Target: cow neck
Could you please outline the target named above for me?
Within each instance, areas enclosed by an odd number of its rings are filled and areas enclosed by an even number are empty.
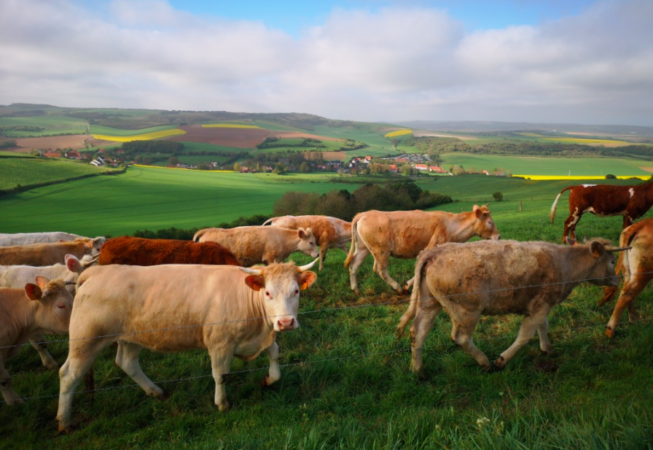
[[[566,251],[563,257],[567,264],[566,270],[563,270],[561,274],[565,282],[570,281],[565,286],[566,291],[569,292],[586,280],[589,276],[587,268],[588,266],[593,266],[594,258],[587,245],[578,245],[574,246],[564,246]]]
[[[465,242],[472,238],[476,233],[474,227],[474,223],[476,219],[474,212],[465,212],[450,215],[447,225],[448,242]]]
[[[267,317],[268,315],[265,310],[264,288],[260,291],[256,291],[250,290],[250,295],[247,296],[246,305],[246,317],[251,318],[264,318],[261,325],[273,331],[273,323],[271,318]],[[253,321],[253,323],[257,323],[257,321]]]

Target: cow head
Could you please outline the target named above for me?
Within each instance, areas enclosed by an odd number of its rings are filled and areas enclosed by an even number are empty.
[[[65,262],[67,270],[62,278],[66,286],[66,288],[74,297],[76,290],[75,284],[80,274],[86,269],[98,261],[99,254],[94,257],[86,254],[80,261],[75,255],[67,254],[65,257]]]
[[[29,283],[25,285],[25,290],[27,297],[31,300],[40,302],[40,306],[35,315],[34,319],[38,327],[57,334],[64,334],[68,333],[69,325],[73,304],[73,295],[65,289],[65,285],[63,281],[59,279],[50,281],[47,277],[38,276],[36,279],[36,284]]]
[[[476,219],[474,226],[475,234],[479,236],[480,238],[485,239],[499,240],[500,236],[499,232],[491,216],[491,212],[486,205],[480,206],[474,204],[473,212]]]
[[[297,233],[299,239],[298,250],[311,257],[316,258],[319,254],[319,250],[317,246],[315,236],[314,236],[311,228],[298,228]]]
[[[627,248],[615,248],[611,246],[609,241],[604,239],[592,239],[588,243],[580,244],[576,242],[567,242],[572,246],[578,248],[582,248],[590,253],[591,257],[589,263],[587,279],[591,283],[598,286],[618,286],[619,282],[619,277],[615,271],[615,257],[614,253],[623,250],[627,250]]]
[[[253,290],[261,293],[264,311],[268,322],[275,331],[286,331],[295,329],[299,327],[297,318],[300,290],[305,290],[315,282],[317,275],[308,270],[317,262],[317,258],[312,263],[298,267],[293,263],[275,263],[262,268],[239,268],[248,275],[245,279],[245,283]]]

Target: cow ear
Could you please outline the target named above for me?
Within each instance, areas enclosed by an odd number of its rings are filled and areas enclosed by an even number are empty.
[[[93,240],[88,240],[85,245],[87,247],[91,249],[93,248],[94,242]]]
[[[46,288],[46,287],[50,281],[49,279],[43,276],[37,276],[35,280],[37,285],[42,289],[42,290]]]
[[[263,277],[259,275],[250,275],[246,277],[245,281],[248,286],[254,291],[258,291],[265,287],[265,281]]]
[[[573,246],[577,244],[577,241],[569,236],[567,236],[566,239],[566,243],[571,246]]]
[[[298,231],[298,237],[301,239],[305,239],[306,235],[306,233],[304,229],[303,228],[299,228]]]
[[[590,244],[590,250],[592,254],[595,258],[598,258],[602,256],[606,253],[606,250],[602,243],[595,241]]]
[[[475,205],[474,208],[475,217],[479,220],[483,213],[483,211],[482,209]]]
[[[305,290],[309,287],[316,281],[317,277],[317,276],[314,272],[310,271],[306,271],[299,274],[298,279],[298,283],[300,286],[300,290]]]
[[[66,263],[67,269],[71,272],[80,273],[83,271],[83,267],[81,263],[78,258],[73,255],[66,255]]]
[[[38,285],[31,283],[29,283],[25,285],[25,290],[27,297],[31,300],[39,300],[41,299],[43,295],[41,289]]]

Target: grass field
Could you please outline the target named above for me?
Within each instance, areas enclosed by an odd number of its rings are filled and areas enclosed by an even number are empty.
[[[633,159],[619,158],[586,158],[526,157],[494,155],[484,155],[457,153],[441,154],[443,161],[442,166],[446,169],[453,165],[461,165],[468,170],[473,169],[491,171],[495,168],[502,168],[516,174],[549,175],[561,175],[596,176],[609,174],[618,175],[645,175],[650,173],[639,168],[645,166],[652,167],[653,163]]]
[[[361,298],[350,292],[343,267],[344,253],[332,249],[315,285],[302,293],[298,330],[276,336],[281,350],[282,377],[278,384],[261,391],[260,384],[268,365],[264,355],[249,363],[235,360],[226,388],[233,410],[220,414],[213,405],[214,386],[209,359],[205,351],[165,354],[144,351],[140,357],[144,372],[154,381],[173,380],[160,385],[171,395],[167,402],[150,399],[113,363],[115,348],[107,348],[95,363],[96,388],[112,390],[96,392],[92,402],[84,393],[75,396],[72,414],[76,431],[63,437],[56,434],[58,376],[42,367],[36,351],[28,347],[7,363],[15,389],[25,397],[39,397],[17,407],[0,406],[0,434],[3,448],[171,448],[388,448],[641,449],[653,446],[653,360],[649,355],[653,336],[653,296],[649,287],[636,302],[644,322],[629,325],[625,316],[615,338],[609,341],[602,333],[612,308],[596,309],[599,288],[582,285],[550,314],[550,336],[556,352],[551,356],[541,355],[535,339],[519,352],[503,372],[488,374],[449,340],[451,325],[446,313],[439,316],[424,348],[424,363],[430,380],[421,381],[409,372],[408,338],[396,344],[393,329],[406,306],[407,297],[398,296],[373,272],[370,257],[359,271]],[[302,175],[295,184],[282,181],[283,177],[134,168],[126,174],[67,183],[65,191],[44,188],[1,199],[0,230],[17,231],[56,229],[94,235],[165,226],[187,227],[218,222],[227,217],[270,212],[272,201],[286,189],[316,191],[356,187],[325,183],[325,176]],[[549,224],[548,212],[555,195],[569,183],[468,176],[421,180],[432,190],[463,200],[440,208],[455,213],[487,200],[495,191],[503,191],[506,201],[489,205],[503,239],[559,241],[567,196],[562,199],[554,227]],[[483,317],[474,340],[491,359],[512,344],[521,320],[520,316]],[[601,218],[585,215],[578,227],[578,234],[616,239],[620,233],[621,217]],[[413,261],[391,260],[390,274],[402,282],[412,276]],[[50,343],[51,354],[61,363],[66,359],[66,342]],[[25,211],[39,211],[38,217],[23,221]],[[301,254],[293,259],[305,263],[310,259]]]
[[[178,127],[175,125],[171,125],[152,127],[145,128],[133,130],[122,129],[110,127],[95,125],[90,125],[90,134],[96,135],[100,135],[117,136],[126,137],[150,133],[154,133],[162,131],[175,129]]]
[[[45,115],[47,116],[23,117],[0,117],[0,127],[25,126],[43,127],[46,130],[40,131],[18,131],[6,130],[3,136],[12,138],[31,137],[35,137],[65,134],[86,134],[87,122],[82,119],[72,117],[55,115]]]
[[[0,190],[15,188],[17,185],[26,186],[41,183],[62,180],[75,177],[92,174],[99,174],[107,171],[107,168],[98,168],[88,164],[65,160],[46,159],[36,158],[0,158],[0,173],[2,173],[2,177],[0,177]],[[50,188],[56,190],[61,188],[61,186],[50,186]],[[2,208],[2,216],[7,212]],[[5,228],[0,224],[0,229]],[[1,199],[0,204],[4,204]],[[4,222],[1,217],[0,222]]]

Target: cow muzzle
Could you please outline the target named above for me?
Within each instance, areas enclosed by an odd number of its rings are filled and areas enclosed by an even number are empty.
[[[298,323],[296,319],[294,318],[285,318],[281,319],[278,319],[276,323],[276,331],[288,331],[296,329],[298,327]]]

